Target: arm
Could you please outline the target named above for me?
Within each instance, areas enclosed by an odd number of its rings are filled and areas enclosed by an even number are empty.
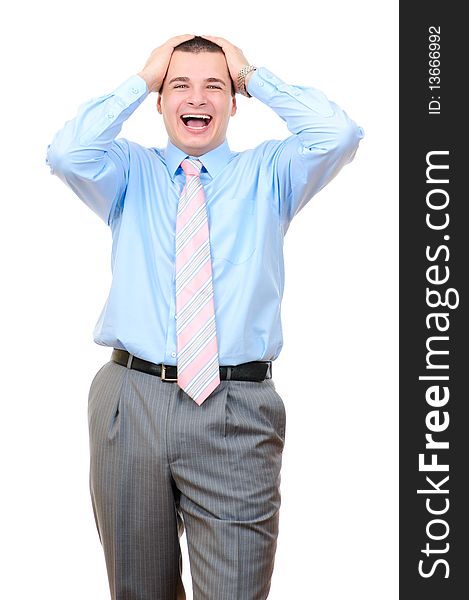
[[[249,93],[270,107],[282,118],[293,135],[280,143],[271,146],[272,154],[269,158],[275,172],[278,188],[279,207],[285,231],[292,219],[304,205],[338,173],[342,167],[353,159],[363,132],[337,105],[329,101],[323,93],[316,89],[289,85],[285,83],[265,68],[260,68],[246,76],[246,87]],[[248,63],[241,50],[222,38],[209,37],[223,48],[232,79],[237,83],[237,72]]]
[[[46,162],[54,173],[65,183],[93,210],[105,221],[109,222],[113,207],[124,196],[127,183],[129,164],[129,146],[125,140],[116,140],[124,122],[138,107],[150,91],[157,91],[163,82],[173,49],[178,44],[194,36],[183,35],[172,38],[153,51],[144,68],[138,75],[134,75],[112,93],[90,101],[82,106],[74,119],[66,123],[62,130],[57,133],[48,149]]]
[[[293,135],[275,146],[272,159],[278,184],[281,213],[285,228],[310,199],[335,177],[342,167],[353,159],[364,131],[354,123],[339,106],[329,101],[323,93],[316,89],[287,85],[264,67],[254,72],[248,84],[249,93],[272,108],[286,123],[288,128]]]
[[[112,93],[90,101],[82,106],[74,119],[68,122],[55,136],[48,148],[46,163],[51,167],[51,173],[56,175],[75,192],[77,196],[105,221],[109,222],[110,214],[113,207],[122,197],[126,189],[129,161],[128,146],[125,140],[115,140],[121,129],[123,123],[144,99],[147,95],[146,84],[139,76],[133,76]]]

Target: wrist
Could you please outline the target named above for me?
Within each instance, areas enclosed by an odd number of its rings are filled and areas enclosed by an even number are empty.
[[[245,86],[247,92],[248,84],[251,78],[255,71],[256,70],[253,70],[246,74],[245,79]]]
[[[161,86],[162,82],[158,81],[155,80],[149,73],[144,70],[141,71],[136,74],[139,76],[146,82],[149,92],[157,92]]]
[[[240,94],[250,98],[251,96],[247,90],[247,85],[251,76],[257,68],[252,65],[246,65],[240,69],[238,73],[237,82],[238,91]]]

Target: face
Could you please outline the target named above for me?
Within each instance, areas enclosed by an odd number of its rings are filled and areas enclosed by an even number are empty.
[[[189,155],[200,156],[217,147],[224,142],[230,117],[236,113],[236,100],[231,95],[231,81],[225,57],[222,52],[205,52],[195,53],[175,51],[172,55],[163,88],[157,102],[157,109],[162,114],[167,132],[172,143]]]

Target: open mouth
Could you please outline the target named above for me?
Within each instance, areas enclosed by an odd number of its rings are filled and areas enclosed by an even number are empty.
[[[180,118],[186,128],[195,131],[200,131],[206,129],[209,125],[212,120],[212,116],[205,114],[183,114]]]

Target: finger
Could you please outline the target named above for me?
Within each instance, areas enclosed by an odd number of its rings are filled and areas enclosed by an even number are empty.
[[[169,39],[166,43],[169,46],[174,47],[184,42],[194,38],[196,36],[193,34],[185,34],[181,35],[175,36]]]

